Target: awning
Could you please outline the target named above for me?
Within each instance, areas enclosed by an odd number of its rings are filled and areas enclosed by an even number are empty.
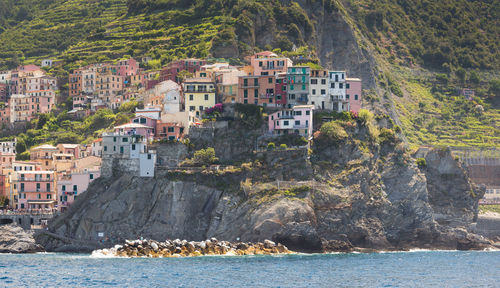
[[[56,202],[53,200],[27,200],[28,204],[52,204]]]

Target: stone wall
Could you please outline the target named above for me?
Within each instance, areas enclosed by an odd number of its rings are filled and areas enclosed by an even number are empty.
[[[155,144],[151,146],[152,149],[157,151],[157,157],[158,161],[157,162],[159,166],[166,167],[176,167],[181,162],[188,156],[188,147],[181,143],[178,142],[174,143],[167,143]]]

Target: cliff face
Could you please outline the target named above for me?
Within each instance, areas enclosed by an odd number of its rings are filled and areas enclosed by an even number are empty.
[[[72,250],[75,244],[66,239],[85,240],[96,248],[140,237],[162,240],[169,238],[200,240],[212,237],[230,241],[262,241],[267,238],[282,243],[291,249],[303,251],[348,250],[353,246],[378,249],[404,249],[413,247],[428,248],[466,249],[485,247],[488,243],[465,230],[476,214],[477,197],[467,197],[469,190],[461,190],[467,183],[466,174],[448,152],[430,153],[426,173],[421,172],[410,157],[395,144],[387,143],[380,144],[368,142],[368,130],[362,127],[348,129],[350,137],[335,144],[316,139],[311,156],[306,149],[260,152],[254,155],[254,161],[218,170],[158,170],[155,179],[138,178],[124,175],[116,179],[97,179],[68,211],[50,224],[50,233],[59,236],[39,235],[38,240],[49,250]],[[434,215],[462,219],[448,227],[446,222],[436,222]],[[444,201],[452,191],[457,194],[449,201]],[[457,183],[454,190],[446,189]]]

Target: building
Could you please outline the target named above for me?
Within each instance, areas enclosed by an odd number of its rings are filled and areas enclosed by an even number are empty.
[[[276,106],[279,107],[286,107],[287,101],[287,78],[286,73],[280,73],[276,75],[275,86],[275,98]]]
[[[43,59],[41,62],[41,67],[49,67],[49,68],[53,66],[54,61],[50,59]]]
[[[308,105],[314,105],[315,109],[319,109],[323,110],[333,106],[328,93],[329,89],[328,84],[329,75],[327,70],[319,69],[311,69],[310,72],[309,100]]]
[[[290,109],[284,109],[271,114],[268,117],[269,133],[276,135],[297,134],[305,137],[309,139],[312,135],[313,131],[313,115],[314,105],[297,105]]]
[[[179,140],[183,139],[184,135],[184,128],[181,124],[173,122],[169,123],[157,122],[156,124],[156,128],[155,139],[162,140],[160,139],[175,140]]]
[[[0,142],[0,152],[5,153],[14,153],[15,155],[16,151],[17,140],[15,137],[13,141],[8,141]]]
[[[48,144],[44,144],[30,149],[30,160],[40,164],[43,170],[50,170],[54,168],[53,161],[53,155],[57,153],[59,153],[59,149],[56,147]]]
[[[243,76],[238,78],[238,103],[249,104],[253,104],[258,105],[259,101],[259,76]]]
[[[58,144],[56,148],[58,149],[59,153],[64,154],[69,154],[73,156],[75,160],[76,159],[79,159],[81,156],[81,149],[79,144]]]
[[[2,169],[11,168],[13,163],[15,160],[16,154],[11,152],[0,152],[0,168]]]
[[[357,78],[346,78],[346,99],[348,103],[348,111],[356,112],[357,113],[359,112],[361,108],[362,92],[362,83],[361,79]]]
[[[181,82],[178,75],[181,71],[185,71],[194,75],[196,72],[200,71],[202,66],[207,64],[205,60],[195,59],[180,59],[182,60],[177,60],[170,63],[160,71],[160,81],[164,81],[169,80],[179,83]]]
[[[217,96],[218,100],[224,103],[236,103],[238,90],[239,77],[247,75],[244,71],[241,71],[233,67],[233,68],[224,69],[217,72],[215,77],[216,81],[218,95]]]
[[[15,172],[17,177],[14,183],[17,187],[14,189],[17,189],[18,201],[19,209],[54,209],[56,201],[56,184],[55,173],[52,171],[23,171]]]
[[[87,190],[91,182],[100,177],[100,169],[76,169],[72,172],[58,173],[57,190],[57,194],[58,208],[60,211],[64,211],[73,204],[77,197]]]
[[[183,87],[185,99],[185,106],[187,111],[194,113],[196,117],[200,117],[202,111],[208,108],[215,106],[216,102],[216,98],[215,83],[209,78],[187,78],[183,83]]]
[[[289,108],[296,105],[308,104],[309,87],[310,71],[310,67],[302,66],[294,66],[292,67],[288,67],[287,78],[287,104]]]
[[[486,187],[486,191],[484,197],[481,199],[485,202],[500,202],[500,186],[494,186],[490,185]]]
[[[332,104],[332,107],[327,108],[339,112],[348,111],[348,102],[346,99],[346,71],[329,71],[329,93]]]
[[[155,134],[156,121],[153,119],[145,117],[137,117],[132,119],[132,123],[128,123],[118,126],[114,127],[115,132],[121,135],[140,135],[144,137],[148,141],[152,140]],[[145,124],[140,124],[141,121],[145,121]],[[139,122],[140,123],[134,122],[134,120]],[[152,126],[145,125],[147,124],[152,125]]]
[[[102,137],[103,139],[102,165],[101,170],[102,176],[106,177],[110,177],[113,175],[113,171],[118,171],[122,173],[127,173],[133,176],[148,177],[154,177],[156,158],[156,152],[148,150],[147,143],[147,139],[143,136],[138,134],[132,135],[120,132],[113,133],[104,133]]]
[[[102,138],[97,138],[99,139],[94,140],[92,144],[92,146],[91,155],[97,157],[102,157],[102,148],[103,150],[102,142]]]
[[[265,51],[263,52],[257,53],[251,56],[250,61],[252,67],[254,72],[253,75],[278,75],[276,74],[287,72],[288,67],[292,66],[292,62],[289,58],[283,57],[278,56],[275,52]]]

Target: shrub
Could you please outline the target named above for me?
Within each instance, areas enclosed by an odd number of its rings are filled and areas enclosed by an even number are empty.
[[[379,138],[380,143],[384,143],[393,144],[396,142],[396,137],[394,131],[390,129],[384,128],[380,129]]]
[[[276,146],[275,143],[271,142],[267,145],[268,150],[272,150],[275,149]]]
[[[287,149],[287,145],[285,144],[281,144],[280,147],[280,149],[284,149],[283,150]]]
[[[193,161],[195,164],[202,165],[209,165],[214,163],[218,161],[219,159],[215,156],[215,152],[214,148],[210,147],[207,147],[209,148],[199,150],[194,153]]]
[[[365,126],[372,122],[372,121],[374,117],[373,113],[365,109],[361,109],[359,112],[358,116],[358,120]]]
[[[416,164],[417,164],[419,168],[423,168],[427,166],[425,158],[417,158],[416,160]]]
[[[330,141],[339,142],[347,138],[349,136],[348,135],[344,128],[336,121],[332,121],[323,124],[320,129],[320,135],[324,136],[325,137]]]

